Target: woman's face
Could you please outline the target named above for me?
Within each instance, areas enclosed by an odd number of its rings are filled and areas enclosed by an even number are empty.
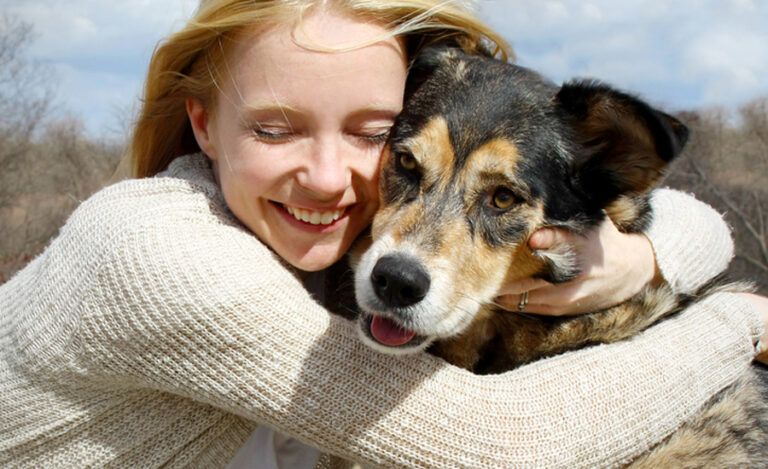
[[[289,263],[302,270],[315,271],[331,265],[343,255],[357,236],[370,222],[377,207],[379,159],[390,127],[401,109],[406,75],[405,53],[400,43],[392,38],[346,52],[325,53],[302,48],[293,41],[292,33],[298,42],[327,47],[348,46],[383,37],[387,31],[383,27],[324,11],[306,18],[299,28],[282,27],[242,36],[228,62],[228,69],[212,110],[206,110],[198,101],[188,100],[187,108],[198,143],[211,160],[228,206],[241,222]]]

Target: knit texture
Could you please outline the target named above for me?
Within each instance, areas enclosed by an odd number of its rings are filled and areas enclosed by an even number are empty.
[[[178,158],[161,178],[127,181],[103,190],[81,205],[46,251],[0,289],[0,467],[72,467],[116,465],[128,467],[223,467],[258,424],[265,424],[327,452],[376,467],[580,467],[613,466],[630,460],[666,436],[749,366],[762,325],[749,304],[733,294],[717,294],[625,343],[593,347],[546,360],[501,375],[475,376],[426,354],[402,357],[381,355],[360,343],[354,325],[322,309],[280,261],[230,214],[202,155]],[[703,245],[695,251],[707,259],[721,245]],[[721,220],[690,220],[705,232]]]
[[[692,293],[707,279],[711,279],[726,269],[734,254],[734,248],[729,227],[718,212],[708,205],[684,193],[668,189],[659,189],[652,194],[651,203],[653,210],[653,220],[646,233],[655,251],[657,263],[662,274],[672,288],[677,293]],[[708,221],[705,227],[704,220]]]

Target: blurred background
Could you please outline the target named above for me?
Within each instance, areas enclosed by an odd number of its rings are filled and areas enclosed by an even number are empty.
[[[519,63],[537,70],[557,82],[577,77],[596,78],[629,91],[683,119],[694,132],[684,155],[674,166],[665,184],[694,194],[723,212],[733,230],[738,250],[730,271],[735,277],[755,280],[764,294],[768,291],[768,3],[762,0],[678,0],[674,2],[646,0],[481,0],[474,2],[482,16],[514,45]],[[157,42],[180,27],[193,12],[198,0],[0,0],[0,284],[42,250],[81,201],[114,179],[130,131],[148,61]]]

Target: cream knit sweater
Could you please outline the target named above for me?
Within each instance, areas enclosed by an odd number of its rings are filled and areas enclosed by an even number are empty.
[[[749,366],[762,325],[754,311],[735,295],[718,294],[626,343],[595,347],[545,360],[502,375],[476,377],[426,354],[406,357],[383,356],[361,345],[351,324],[322,310],[285,266],[229,213],[203,156],[177,158],[163,177],[123,182],[103,190],[82,204],[47,250],[0,289],[0,467],[142,466],[224,466],[259,422],[329,452],[374,466],[447,467],[578,467],[609,466],[626,462],[664,437]],[[654,203],[660,223],[650,230],[663,272],[678,289],[692,288],[724,267],[732,253],[726,226],[709,208],[685,195],[661,190]],[[684,280],[678,267],[687,265]]]

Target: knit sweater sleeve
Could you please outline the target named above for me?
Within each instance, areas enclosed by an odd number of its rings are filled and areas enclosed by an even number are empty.
[[[100,383],[155,389],[198,401],[278,429],[333,454],[374,466],[443,467],[503,467],[526,465],[553,467],[589,467],[627,462],[663,438],[746,369],[754,353],[753,343],[761,332],[760,320],[747,303],[734,295],[718,294],[627,342],[590,348],[549,359],[501,375],[475,376],[427,354],[397,357],[379,354],[361,344],[352,324],[323,310],[265,246],[238,225],[221,222],[215,211],[191,210],[171,198],[137,208],[124,199],[110,202],[110,218],[95,201],[91,221],[73,221],[75,232],[88,233],[86,254],[101,256],[77,312],[79,316],[74,341],[77,372]]]
[[[658,189],[652,194],[651,203],[654,215],[651,225],[646,231],[655,251],[657,264],[663,276],[676,293],[691,293],[725,270],[734,255],[734,247],[729,227],[718,212],[708,205],[685,193],[669,189]]]

